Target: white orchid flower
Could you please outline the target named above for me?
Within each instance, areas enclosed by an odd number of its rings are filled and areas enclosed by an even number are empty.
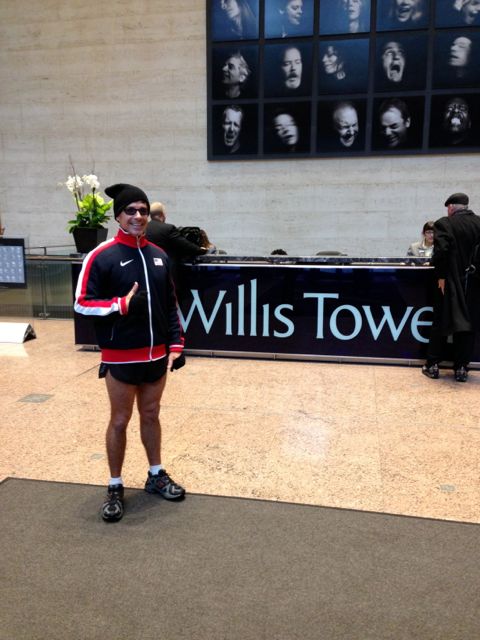
[[[89,186],[92,190],[98,190],[100,186],[99,180],[98,180],[97,176],[93,174],[88,174],[90,175],[86,175],[82,176],[82,178],[83,182]]]
[[[65,184],[68,190],[72,193],[78,192],[83,184],[81,178],[77,175],[73,176],[68,176],[68,178]]]

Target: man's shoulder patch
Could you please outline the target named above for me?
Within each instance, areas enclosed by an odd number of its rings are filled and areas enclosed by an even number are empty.
[[[158,257],[154,257],[153,259],[155,267],[156,266],[163,266],[163,262],[162,258]]]

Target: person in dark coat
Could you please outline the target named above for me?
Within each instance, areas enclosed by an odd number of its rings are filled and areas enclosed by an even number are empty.
[[[182,281],[179,265],[183,260],[187,260],[200,255],[205,255],[208,251],[208,247],[200,246],[191,242],[183,236],[175,225],[165,222],[166,218],[164,205],[159,202],[153,202],[150,208],[150,220],[147,225],[146,234],[147,239],[163,249],[170,258],[172,271],[172,275],[177,291],[177,296],[180,297],[183,293]]]
[[[150,220],[147,226],[146,235],[148,240],[161,247],[167,254],[173,262],[183,259],[190,258],[207,253],[208,248],[199,246],[184,238],[176,226],[172,224],[166,223],[165,209],[163,204],[159,202],[153,202],[150,208]]]
[[[445,349],[448,336],[453,335],[452,355],[455,378],[458,382],[466,382],[468,375],[468,365],[472,356],[475,339],[475,333],[478,329],[478,309],[480,305],[480,279],[469,268],[471,264],[475,246],[480,242],[480,217],[468,208],[469,198],[465,193],[454,193],[445,202],[448,215],[434,222],[434,250],[431,262],[435,269],[434,275],[437,284],[433,306],[434,315],[426,362],[422,369],[423,374],[434,379],[439,378],[439,364],[445,357]]]

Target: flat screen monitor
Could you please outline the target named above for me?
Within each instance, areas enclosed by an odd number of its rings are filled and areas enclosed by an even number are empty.
[[[26,268],[24,238],[6,238],[0,237],[0,287],[17,288],[27,288],[26,275]]]

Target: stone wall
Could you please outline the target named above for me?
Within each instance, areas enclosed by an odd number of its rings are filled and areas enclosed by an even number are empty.
[[[479,154],[391,158],[278,160],[274,161],[206,162],[206,4],[204,0],[41,0],[0,2],[1,63],[0,68],[0,213],[8,236],[24,236],[30,246],[70,244],[71,238],[65,227],[74,209],[69,192],[58,184],[70,174],[69,155],[80,175],[94,169],[104,187],[119,180],[141,185],[153,199],[166,202],[169,221],[179,225],[192,224],[204,227],[218,247],[236,254],[263,254],[281,246],[291,254],[308,255],[324,249],[342,250],[353,256],[403,255],[410,242],[415,241],[425,220],[442,216],[444,196],[457,189],[470,193],[473,208],[480,212]]]

